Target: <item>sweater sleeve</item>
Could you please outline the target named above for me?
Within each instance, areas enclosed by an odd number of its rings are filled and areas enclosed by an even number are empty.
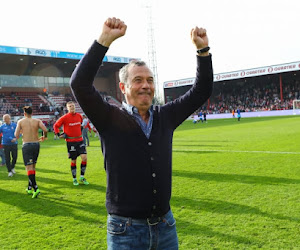
[[[64,119],[65,116],[63,116],[57,120],[54,124],[53,127],[55,135],[56,134],[60,132],[59,128],[63,125]]]
[[[107,117],[109,113],[109,105],[104,101],[100,94],[93,85],[93,82],[98,70],[101,65],[106,52],[107,52],[108,48],[101,45],[95,41],[94,42],[87,52],[83,57],[74,71],[71,77],[70,86],[75,97],[84,112],[94,125],[100,132],[105,126],[107,121]]]
[[[213,89],[213,71],[212,64],[211,55],[204,57],[197,56],[197,69],[195,81],[191,89],[182,96],[162,106],[162,110],[166,115],[167,118],[171,125],[174,129],[178,126],[207,101],[211,94]]]

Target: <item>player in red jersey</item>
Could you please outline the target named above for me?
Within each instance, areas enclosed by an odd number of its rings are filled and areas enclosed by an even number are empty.
[[[81,114],[75,112],[75,103],[71,101],[66,104],[68,113],[64,115],[56,121],[53,126],[55,134],[61,138],[65,138],[67,143],[68,155],[71,160],[71,170],[73,178],[73,185],[77,186],[79,184],[76,177],[76,171],[77,173],[76,164],[76,160],[79,155],[82,161],[81,162],[81,176],[79,181],[86,185],[90,184],[87,181],[84,176],[86,170],[87,160],[87,154],[86,147],[83,141],[82,135],[81,126],[83,119]],[[60,134],[60,127],[63,126],[63,133]]]

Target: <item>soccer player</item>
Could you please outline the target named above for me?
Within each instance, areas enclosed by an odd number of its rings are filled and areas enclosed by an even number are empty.
[[[193,117],[193,123],[196,124],[199,120],[199,118],[197,114],[194,114]]]
[[[25,117],[19,120],[16,128],[15,135],[18,140],[19,136],[22,131],[23,139],[22,137],[23,142],[22,149],[24,164],[25,165],[29,181],[28,187],[26,190],[28,194],[32,194],[32,198],[37,198],[40,193],[35,177],[36,173],[36,165],[39,154],[40,148],[40,143],[38,142],[43,142],[47,137],[47,129],[41,120],[32,118],[32,109],[30,106],[26,106],[23,108]],[[43,135],[39,138],[38,135],[39,129],[42,129]]]
[[[88,186],[89,183],[84,176],[86,170],[87,162],[87,155],[86,146],[84,143],[82,136],[81,125],[83,121],[81,114],[75,112],[75,103],[71,101],[66,104],[68,113],[64,115],[56,121],[53,126],[55,134],[61,138],[65,138],[67,144],[68,156],[71,160],[71,171],[73,178],[73,185],[77,186],[79,184],[76,177],[77,171],[76,164],[76,160],[79,155],[81,158],[81,175],[79,181]],[[62,125],[63,127],[63,132],[61,135],[59,130]]]
[[[206,116],[207,116],[206,111],[205,110],[203,113],[203,119],[206,124],[207,122]]]
[[[18,148],[17,147],[18,142],[14,135],[16,127],[16,123],[12,122],[11,123],[11,118],[9,114],[4,114],[3,117],[4,124],[0,127],[0,133],[3,133],[2,139],[2,143],[4,150],[6,166],[8,171],[8,177],[12,177],[16,173],[15,168],[15,166],[17,159]]]
[[[239,122],[241,118],[241,113],[239,107],[237,110],[237,116]]]
[[[200,122],[201,121],[202,124],[203,122],[203,115],[202,110],[201,110],[198,115],[199,117]]]

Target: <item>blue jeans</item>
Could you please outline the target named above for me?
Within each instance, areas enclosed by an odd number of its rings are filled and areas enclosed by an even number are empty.
[[[176,222],[171,211],[171,209],[167,214],[163,216],[163,220],[158,223],[159,224],[151,225],[145,220],[137,220],[126,217],[124,217],[113,215],[108,215],[107,222],[107,249],[113,250],[146,249],[151,249],[178,250],[178,239],[176,229]]]
[[[85,145],[88,146],[89,146],[89,141],[88,132],[88,128],[83,128],[82,130],[82,134],[84,142]]]

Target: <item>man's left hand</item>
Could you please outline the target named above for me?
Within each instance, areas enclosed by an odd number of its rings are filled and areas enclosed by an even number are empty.
[[[42,141],[47,140],[47,137],[42,136],[40,137],[39,138],[39,142],[44,142]]]
[[[197,50],[207,47],[208,47],[208,37],[206,31],[206,29],[202,28],[198,28],[197,26],[191,30],[191,39],[194,44],[195,45]],[[209,54],[210,53],[206,52],[201,55],[205,56]]]

